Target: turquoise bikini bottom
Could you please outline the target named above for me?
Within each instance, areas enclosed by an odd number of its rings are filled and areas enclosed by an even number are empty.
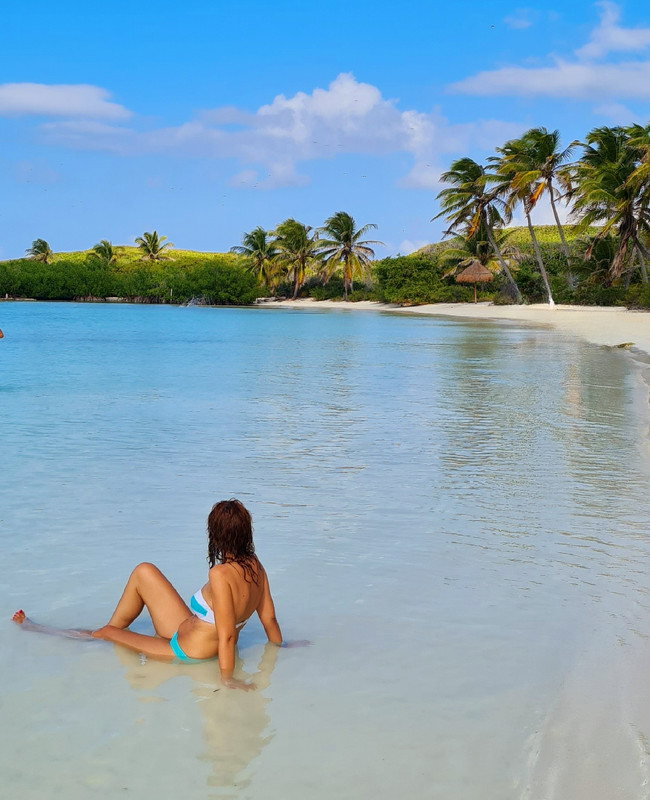
[[[170,641],[170,645],[177,659],[181,661],[188,662],[201,662],[214,659],[214,657],[203,659],[195,659],[187,656],[178,643],[177,637],[179,636],[177,631],[173,636]]]

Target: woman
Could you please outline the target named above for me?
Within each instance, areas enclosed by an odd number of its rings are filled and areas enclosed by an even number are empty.
[[[207,583],[194,594],[188,607],[168,580],[152,563],[141,563],[133,570],[115,610],[107,625],[93,632],[92,636],[110,641],[141,653],[163,659],[175,657],[183,661],[200,660],[218,657],[222,683],[231,688],[254,688],[233,678],[236,645],[240,631],[255,610],[271,643],[281,646],[282,639],[266,574],[254,551],[251,515],[243,505],[235,499],[217,503],[212,509],[208,518],[208,559],[210,566]],[[147,606],[157,635],[151,636],[128,631],[128,627]],[[33,630],[56,632],[34,624],[21,611],[14,614],[14,621]]]

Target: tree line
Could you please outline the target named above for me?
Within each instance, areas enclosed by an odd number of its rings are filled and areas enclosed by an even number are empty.
[[[0,262],[0,290],[12,295],[54,298],[117,296],[151,302],[185,301],[189,290],[202,300],[213,298],[214,292],[203,291],[200,280],[190,280],[189,272],[196,272],[197,262],[203,261],[201,253],[182,259],[186,280],[179,286],[179,270],[169,263],[179,261],[179,251],[168,252],[174,245],[155,230],[135,239],[140,262],[151,266],[133,265],[133,257],[125,258],[125,251],[133,248],[115,247],[109,240],[102,240],[86,253],[55,256],[48,241],[38,238],[26,251],[31,268],[25,269],[24,261]],[[309,275],[314,277],[325,287],[337,272],[342,276],[342,292],[347,300],[356,279],[372,280],[371,269],[374,252],[371,246],[382,242],[362,239],[375,224],[366,224],[359,228],[350,213],[340,211],[330,216],[320,228],[314,229],[292,218],[287,219],[271,231],[258,227],[242,236],[242,244],[232,247],[230,268],[246,272],[250,280],[241,282],[242,302],[251,302],[251,286],[255,286],[254,300],[261,289],[275,296],[279,289],[290,291],[295,300]],[[153,266],[165,261],[164,268],[155,270]],[[42,270],[35,269],[34,264],[43,264]],[[45,267],[53,265],[58,269],[48,271]],[[204,254],[206,258],[219,257],[215,255]],[[48,279],[52,282],[49,289],[45,284]]]
[[[375,257],[371,245],[384,244],[374,240],[362,240],[368,231],[378,226],[372,223],[366,224],[358,228],[353,217],[346,212],[340,211],[329,217],[322,226],[316,230],[292,218],[285,220],[270,232],[259,226],[242,236],[242,244],[232,247],[231,251],[245,258],[249,269],[269,291],[274,296],[282,281],[289,280],[293,288],[292,297],[296,299],[309,272],[319,277],[323,284],[327,284],[338,269],[342,270],[344,294],[346,301],[356,278],[371,278],[371,260]]]
[[[441,209],[434,219],[444,218],[448,226],[445,235],[453,237],[451,250],[475,257],[494,271],[504,274],[514,301],[521,302],[521,292],[515,276],[518,255],[507,247],[507,227],[516,208],[521,208],[525,216],[535,260],[549,304],[553,304],[553,292],[531,215],[541,198],[548,197],[559,235],[566,281],[573,282],[595,254],[601,255],[588,279],[607,288],[623,282],[626,288],[635,280],[648,285],[647,262],[650,256],[650,127],[636,124],[630,126],[598,127],[590,131],[583,142],[573,141],[566,147],[561,147],[559,130],[549,131],[543,127],[532,128],[519,137],[508,141],[482,164],[468,157],[455,160],[440,178],[448,186],[437,193]],[[578,246],[571,250],[556,207],[562,201],[570,207]]]
[[[444,241],[410,256],[374,260],[374,245],[383,243],[365,238],[375,224],[357,225],[352,215],[339,210],[315,230],[291,217],[269,231],[259,226],[243,235],[241,244],[231,248],[232,257],[222,253],[219,270],[230,269],[229,282],[240,286],[242,299],[260,291],[297,297],[306,293],[319,297],[350,296],[355,280],[370,281],[363,296],[399,302],[429,302],[466,296],[453,281],[460,270],[476,260],[498,276],[487,296],[505,302],[537,301],[599,304],[622,303],[650,306],[647,263],[650,258],[650,125],[596,127],[583,140],[562,145],[559,132],[537,126],[506,142],[481,164],[469,157],[457,158],[440,178],[445,187],[437,194],[440,209],[434,218],[446,220]],[[77,264],[79,291],[75,291],[72,276],[49,275],[58,286],[48,296],[65,298],[104,291],[129,298],[143,298],[152,301],[182,301],[191,291],[207,298],[217,296],[216,290],[201,291],[201,280],[211,285],[210,254],[193,254],[194,260],[182,259],[165,237],[153,230],[135,240],[141,263],[137,268],[124,266],[125,248],[117,248],[104,239],[83,255],[84,270]],[[34,290],[35,274],[20,261],[0,263],[0,291],[11,295],[45,297],[49,291],[42,280]],[[547,228],[534,226],[532,216],[541,199],[548,198],[557,233],[553,238]],[[54,257],[48,242],[37,238],[27,252],[31,261],[51,265]],[[518,208],[524,213],[528,243],[510,225]],[[560,223],[559,204],[569,207],[569,227]],[[68,255],[55,256],[60,267]],[[250,280],[233,276],[244,271]]]
[[[136,238],[136,248],[115,246],[109,240],[102,240],[89,251],[54,254],[48,242],[37,238],[27,252],[29,258],[0,262],[0,294],[4,296],[33,298],[43,300],[93,300],[114,297],[142,303],[184,303],[192,300],[212,304],[240,305],[253,303],[259,295],[259,286],[255,277],[245,270],[238,257],[231,254],[199,253],[176,250],[169,252],[172,244],[154,230]]]
[[[157,261],[167,258],[174,260],[164,251],[168,248],[173,247],[173,243],[167,241],[167,236],[160,236],[155,230],[151,232],[145,232],[142,237],[136,237],[135,243],[140,252],[142,261]],[[114,265],[118,259],[118,251],[109,240],[102,240],[96,244],[89,253],[89,257],[106,266]],[[31,260],[51,265],[54,259],[54,254],[48,242],[40,237],[32,241],[32,246],[24,251]]]

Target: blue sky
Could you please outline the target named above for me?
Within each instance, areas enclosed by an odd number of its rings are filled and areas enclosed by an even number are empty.
[[[595,126],[650,119],[650,8],[646,2],[580,2],[518,6],[503,2],[357,2],[299,3],[288,0],[274,2],[113,2],[100,5],[67,0],[57,3],[28,0],[3,10],[3,34],[0,52],[0,186],[0,258],[20,257],[35,237],[46,238],[55,251],[89,248],[102,238],[122,245],[155,228],[181,248],[223,251],[240,242],[242,232],[261,225],[270,229],[289,215],[315,227],[336,210],[349,211],[361,225],[373,221],[385,246],[377,255],[404,253],[441,236],[442,222],[434,222],[439,173],[456,157],[470,155],[479,161],[507,139],[537,124],[560,129],[566,144]],[[539,223],[551,222],[543,205],[537,211]]]

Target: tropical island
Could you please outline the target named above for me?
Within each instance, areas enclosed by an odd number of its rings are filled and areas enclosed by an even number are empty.
[[[54,254],[47,240],[35,239],[24,258],[0,262],[0,297],[87,301],[120,300],[124,302],[227,305],[249,305],[259,297],[348,301],[369,300],[410,305],[488,300],[500,305],[530,303],[650,307],[650,286],[646,264],[650,258],[650,124],[595,128],[581,141],[561,147],[559,132],[535,127],[500,147],[483,165],[467,157],[455,160],[440,178],[445,187],[438,194],[440,213],[447,226],[444,239],[410,254],[375,259],[374,247],[383,243],[366,237],[375,224],[358,225],[349,212],[337,211],[316,228],[289,217],[270,231],[259,226],[246,233],[229,253],[203,253],[177,249],[156,231],[146,232],[130,248],[102,240],[88,250]],[[548,198],[556,225],[533,226],[532,213],[542,197]],[[560,201],[569,205],[574,222],[563,226],[557,209]],[[521,209],[527,222],[525,227],[511,227],[514,212]],[[458,283],[469,266],[474,270],[473,287]]]

